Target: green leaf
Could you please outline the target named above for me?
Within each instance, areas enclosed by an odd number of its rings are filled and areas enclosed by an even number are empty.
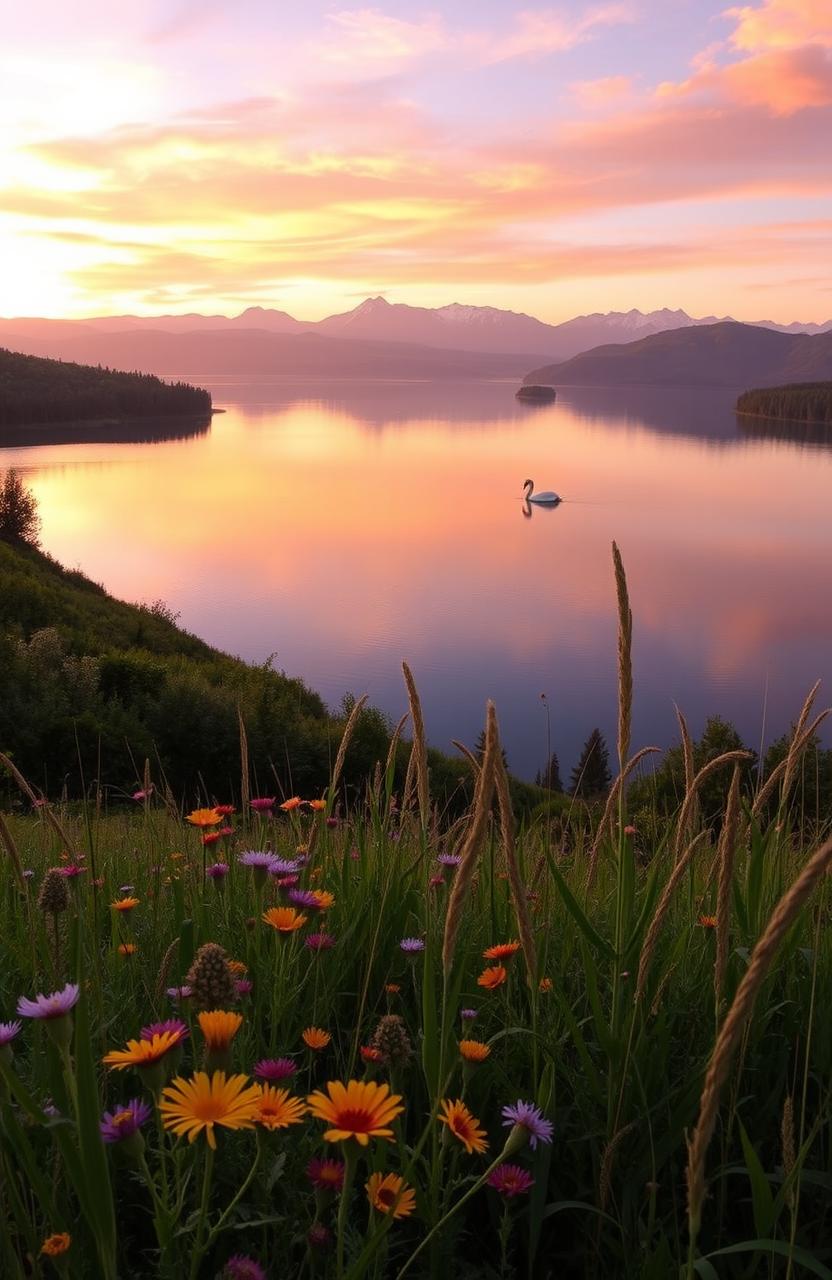
[[[590,922],[567,885],[556,864],[551,854],[547,849],[546,856],[550,871],[565,906],[579,928],[591,945],[610,961],[614,961],[614,950],[607,941],[601,936]]]
[[[807,1251],[796,1246],[791,1246],[787,1243],[771,1239],[754,1239],[723,1248],[708,1255],[706,1259],[698,1260],[703,1262],[713,1258],[750,1252],[767,1252],[786,1258],[791,1258],[794,1263],[805,1268],[823,1280],[832,1280],[832,1272]]]
[[[765,1236],[771,1231],[775,1221],[774,1198],[770,1185],[756,1151],[747,1134],[742,1122],[738,1121],[745,1162],[751,1183],[754,1224],[759,1236]]]

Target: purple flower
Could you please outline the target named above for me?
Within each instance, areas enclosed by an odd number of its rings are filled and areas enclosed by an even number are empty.
[[[152,1040],[154,1035],[160,1035],[166,1032],[176,1032],[180,1042],[190,1035],[189,1028],[185,1022],[177,1018],[173,1018],[149,1024],[141,1029],[140,1038],[144,1040]]]
[[[19,1020],[14,1022],[0,1023],[0,1048],[7,1046],[18,1035],[22,1028],[22,1024]]]
[[[135,1097],[124,1106],[113,1111],[104,1113],[99,1125],[102,1138],[105,1143],[117,1143],[130,1138],[144,1125],[151,1115],[151,1106]]]
[[[131,797],[135,802],[141,802],[147,799],[152,793],[154,789],[153,783],[146,789],[140,789],[133,793]]]
[[[291,889],[298,885],[300,878],[297,874],[291,874],[277,877],[277,884],[281,892],[285,894]]]
[[[191,997],[193,993],[191,987],[187,985],[168,987],[165,992],[172,1000],[185,1000]]]
[[[536,1149],[538,1140],[550,1145],[553,1135],[553,1124],[544,1118],[540,1109],[532,1103],[519,1100],[515,1105],[503,1107],[501,1114],[503,1118],[503,1126],[512,1128],[525,1130],[528,1143],[532,1150]]]
[[[34,1001],[22,996],[18,999],[17,1011],[21,1016],[45,1020],[55,1019],[63,1017],[70,1012],[77,1002],[79,997],[79,988],[77,984],[68,983],[62,990],[48,995],[38,994]]]
[[[307,935],[305,939],[305,946],[314,951],[319,951],[331,949],[336,944],[336,938],[331,934],[327,932],[320,932]]]
[[[333,1237],[331,1230],[323,1222],[314,1222],[307,1234],[307,1238],[311,1247],[322,1249],[326,1248],[332,1243]]]
[[[119,892],[123,894],[128,894],[132,892],[135,886],[131,884],[124,884],[119,887]]]
[[[272,852],[254,851],[245,851],[239,855],[238,860],[241,865],[260,871],[267,872],[271,871],[272,866],[275,860],[275,856]]]
[[[253,982],[248,979],[235,979],[235,988],[237,996],[240,997],[250,994],[253,989]]]
[[[229,867],[227,863],[223,862],[217,862],[206,868],[206,875],[216,881],[222,881],[229,872]]]
[[[226,1263],[221,1273],[221,1280],[267,1280],[266,1272],[256,1260],[250,1257],[242,1255],[233,1255]]]
[[[87,868],[77,863],[72,863],[56,869],[66,878],[73,879],[85,873]]]
[[[26,880],[30,880],[34,877],[35,873],[33,869],[28,868],[23,870],[23,878]]]
[[[294,874],[298,869],[298,862],[295,860],[283,859],[273,854],[270,870],[270,874],[274,876],[289,876]]]
[[[399,946],[404,953],[410,955],[415,955],[425,950],[425,942],[420,939],[412,937],[406,937],[400,941]]]
[[[297,1069],[293,1060],[287,1057],[260,1060],[254,1067],[254,1074],[257,1078],[269,1081],[279,1081],[287,1079],[293,1075]]]
[[[527,1193],[535,1182],[528,1171],[517,1165],[506,1163],[496,1166],[487,1179],[487,1183],[506,1198]]]
[[[442,854],[437,857],[437,862],[444,867],[458,867],[461,861],[461,856],[452,854]]]
[[[478,1016],[478,1012],[474,1009],[467,1008],[461,1010],[461,1017],[463,1021],[472,1022]]]
[[[290,889],[287,895],[289,901],[296,906],[312,910],[317,910],[320,904],[314,891],[299,889]]]
[[[257,813],[271,814],[276,801],[276,797],[258,797],[250,800],[250,807]]]

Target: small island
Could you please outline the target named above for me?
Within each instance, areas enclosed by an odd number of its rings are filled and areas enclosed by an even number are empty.
[[[167,383],[150,374],[120,372],[111,369],[25,355],[0,348],[0,427],[55,423],[73,423],[106,420],[120,422],[126,419],[177,416],[204,416],[213,412],[209,391],[184,383]]]
[[[815,382],[784,385],[747,391],[740,395],[735,405],[737,414],[808,424],[823,424],[832,425],[832,382]]]
[[[548,403],[555,401],[557,393],[555,387],[543,385],[532,384],[521,386],[516,393],[516,398],[524,402],[537,404]]]

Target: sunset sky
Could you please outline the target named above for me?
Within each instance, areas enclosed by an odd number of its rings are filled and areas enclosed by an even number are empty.
[[[746,319],[823,321],[832,317],[832,9],[831,0],[761,0],[732,8],[712,0],[573,0],[553,5],[503,0],[385,1],[364,6],[318,0],[137,0],[126,6],[107,0],[38,0],[5,9],[0,60],[4,105],[0,126],[0,312],[5,315],[79,316],[125,312],[238,311],[249,305],[275,306],[307,320],[350,308],[369,293],[428,307],[458,301],[527,311],[554,323],[584,311],[670,306]]]

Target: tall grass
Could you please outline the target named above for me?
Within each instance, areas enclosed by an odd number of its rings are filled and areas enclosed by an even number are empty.
[[[361,802],[348,809],[338,781],[361,705],[348,722],[325,801],[256,814],[237,797],[232,833],[206,845],[147,770],[143,798],[132,811],[45,802],[6,759],[7,777],[20,796],[2,820],[0,1022],[13,1021],[18,999],[78,981],[81,997],[65,1024],[31,1020],[0,1049],[0,1275],[12,1277],[233,1277],[232,1256],[255,1258],[269,1276],[633,1277],[639,1280],[830,1276],[832,1051],[827,1030],[832,968],[825,880],[832,857],[828,828],[807,829],[793,795],[816,689],[798,719],[788,760],[767,793],[781,786],[778,806],[741,793],[740,753],[730,752],[696,772],[682,715],[686,792],[651,855],[627,822],[626,783],[632,772],[633,631],[624,566],[616,548],[613,565],[619,605],[619,779],[611,801],[590,816],[582,805],[554,834],[548,818],[518,826],[502,760],[497,712],[490,703],[471,812],[444,828],[431,813],[426,733],[414,678],[406,671],[414,733],[411,810],[394,791],[394,755],[380,762]],[[369,1146],[324,1140],[325,1125],[308,1114],[286,1128],[218,1129],[216,1158],[201,1134],[193,1144],[166,1129],[156,1105],[162,1076],[190,1079],[207,1061],[194,1000],[173,999],[204,943],[218,943],[253,987],[234,999],[243,1021],[227,1052],[227,1068],[250,1079],[257,1061],[289,1057],[295,1069],[282,1085],[298,1098],[351,1078],[389,1084],[404,1109]],[[295,888],[327,890],[335,898],[296,932],[280,934],[262,918],[273,906],[289,906],[286,873],[262,876],[237,861],[242,850],[268,850],[300,864]],[[152,1072],[106,1070],[101,1059],[155,1021],[179,1016],[191,1035]],[[135,1097],[152,1106],[141,1144],[101,1144],[98,1120]],[[535,1105],[554,1126],[553,1142],[529,1147],[524,1130],[504,1126],[501,1110],[519,1100]],[[51,914],[37,905],[47,870],[87,867],[68,881],[69,905]],[[709,771],[734,766],[725,814],[704,813],[698,799]],[[449,1103],[465,1104],[489,1146],[469,1151],[443,1120]],[[344,1160],[346,1191],[315,1190],[306,1172],[310,1158]],[[398,1219],[371,1206],[366,1189],[372,1175],[395,1175],[388,1204],[403,1212],[412,1186],[416,1206]],[[505,1163],[525,1171],[532,1185],[512,1199],[491,1185]],[[242,797],[249,787],[245,724],[240,721]],[[323,1049],[308,1048],[302,1033],[313,1026],[330,1035]],[[41,1253],[45,1239],[70,1237],[65,1254]],[[458,1046],[471,1040],[483,1045],[477,1065]],[[131,895],[139,905],[120,913],[109,904]],[[309,935],[331,935],[333,946],[308,946]],[[216,859],[229,867],[221,879],[207,873]],[[509,955],[483,955],[499,943]]]

